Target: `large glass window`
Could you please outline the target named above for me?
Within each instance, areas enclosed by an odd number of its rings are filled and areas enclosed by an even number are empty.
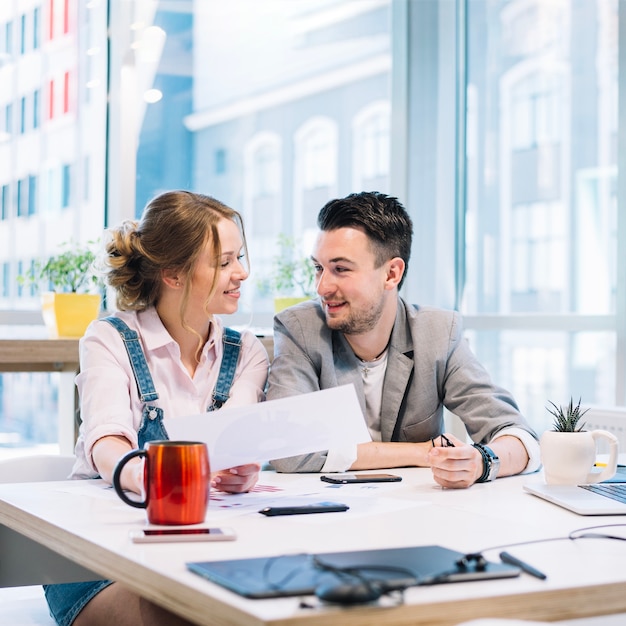
[[[540,431],[549,426],[547,400],[561,403],[581,397],[586,404],[622,404],[624,381],[617,380],[618,360],[625,357],[615,351],[625,332],[618,326],[616,313],[626,285],[617,284],[617,153],[618,1],[600,0],[581,3],[566,0],[517,0],[467,3],[467,89],[472,105],[466,132],[473,137],[468,155],[466,217],[465,286],[462,307],[470,325],[480,325],[483,330],[471,334],[475,349],[497,379],[512,390],[524,411]]]
[[[273,257],[278,253],[278,233],[302,239],[315,225],[316,213],[329,198],[355,191],[355,184],[374,185],[382,191],[389,191],[391,94],[391,15],[393,3],[389,0],[328,0],[270,1],[230,0],[189,3],[186,10],[165,2],[150,13],[140,3],[122,2],[119,12],[112,11],[113,22],[128,28],[120,39],[119,58],[132,59],[113,80],[124,93],[125,105],[119,112],[121,126],[137,123],[131,134],[138,138],[137,159],[131,166],[110,173],[114,180],[119,176],[120,211],[138,215],[147,201],[164,188],[184,187],[212,195],[244,212],[250,240],[252,276],[244,287],[239,319],[270,326],[273,303],[257,289],[258,279],[269,274]],[[134,205],[129,206],[124,189],[136,189]],[[110,214],[112,222],[122,216]]]
[[[60,244],[69,241],[84,242],[101,237],[105,212],[107,101],[107,35],[108,3],[104,0],[75,1],[57,0],[29,0],[29,2],[0,2],[0,183],[2,206],[0,225],[0,259],[2,287],[0,291],[0,334],[3,338],[45,336],[41,321],[39,293],[18,284],[17,277],[36,260],[57,251]],[[40,443],[53,444],[58,432],[56,421],[59,374],[23,372],[0,374],[0,448]],[[78,163],[90,163],[90,176],[78,169]],[[92,193],[87,197],[81,192],[87,179]],[[77,24],[85,25],[85,33],[78,31]]]
[[[260,286],[271,270],[279,233],[297,238],[305,255],[317,213],[328,198],[373,188],[400,197],[416,223],[411,265],[402,293],[412,302],[461,309],[471,345],[497,382],[513,391],[522,409],[540,432],[549,425],[546,402],[581,398],[585,404],[626,404],[626,236],[623,217],[626,188],[617,166],[625,161],[626,142],[620,141],[619,54],[626,34],[617,28],[624,5],[616,0],[509,0],[442,2],[438,0],[213,0],[177,2],[31,0],[24,33],[18,3],[0,3],[0,185],[2,189],[0,310],[39,308],[37,295],[16,286],[18,271],[66,240],[96,240],[105,226],[138,216],[149,198],[166,189],[185,188],[210,194],[243,212],[249,237],[252,273],[243,290],[239,314],[228,323],[270,327],[273,302]],[[4,388],[2,410],[9,424],[16,407]],[[26,37],[26,53],[16,55]]]

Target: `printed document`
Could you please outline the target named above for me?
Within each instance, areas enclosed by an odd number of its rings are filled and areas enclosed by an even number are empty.
[[[330,389],[238,407],[228,408],[191,416],[164,419],[164,425],[171,440],[203,441],[207,444],[212,472],[248,463],[262,463],[269,460],[325,450],[371,441],[354,387],[350,384]]]

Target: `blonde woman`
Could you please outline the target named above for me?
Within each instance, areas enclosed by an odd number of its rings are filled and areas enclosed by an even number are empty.
[[[238,307],[241,283],[248,277],[245,236],[240,214],[211,197],[185,191],[171,191],[158,196],[147,205],[140,221],[127,221],[108,232],[105,261],[106,283],[115,290],[118,310],[112,317],[92,323],[80,343],[80,372],[76,381],[80,397],[82,423],[77,444],[73,478],[102,478],[110,483],[116,463],[125,453],[151,440],[167,438],[162,417],[184,416],[263,400],[268,371],[268,358],[262,343],[250,332],[237,333],[224,327],[218,315],[234,313]],[[45,586],[50,612],[60,626],[132,625],[187,624],[181,619],[110,580]],[[255,485],[260,467],[251,463],[212,475],[212,486],[228,492],[245,492]],[[140,460],[129,463],[122,474],[123,488],[140,493],[144,473]]]

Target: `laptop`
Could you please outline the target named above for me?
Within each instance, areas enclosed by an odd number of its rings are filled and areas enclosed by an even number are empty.
[[[525,491],[569,510],[580,515],[626,515],[626,467],[619,466],[615,476],[607,481],[588,485],[571,486],[563,485],[550,485],[543,483],[527,484],[522,487]]]

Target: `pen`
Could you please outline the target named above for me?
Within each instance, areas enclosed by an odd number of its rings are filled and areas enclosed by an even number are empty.
[[[525,572],[539,579],[544,580],[548,577],[545,574],[507,552],[503,551],[499,555],[502,562],[517,566]]]

